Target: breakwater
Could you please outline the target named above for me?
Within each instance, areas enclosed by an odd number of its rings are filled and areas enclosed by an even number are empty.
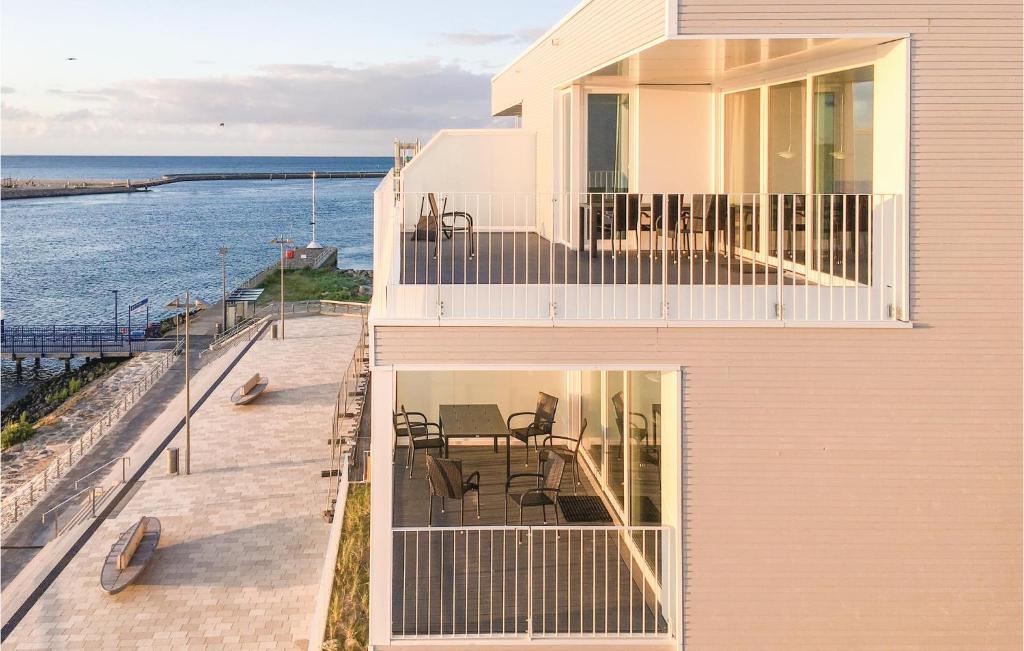
[[[328,171],[326,172],[244,172],[222,173],[168,174],[160,177],[140,180],[108,181],[89,181],[29,182],[16,179],[6,180],[0,190],[0,199],[6,200],[98,194],[123,193],[146,191],[153,187],[182,182],[217,181],[272,180],[293,180],[312,179],[314,175],[318,179],[369,179],[382,178],[388,173],[381,171]]]

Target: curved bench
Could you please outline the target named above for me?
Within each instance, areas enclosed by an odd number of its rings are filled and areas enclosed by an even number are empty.
[[[157,518],[144,516],[134,525],[122,533],[110,549],[103,566],[100,579],[101,587],[109,594],[117,594],[133,583],[151,560],[158,545],[161,532],[161,524]]]
[[[236,405],[244,405],[256,399],[268,386],[269,380],[258,373],[254,375],[240,387],[234,391],[230,398],[232,403]]]

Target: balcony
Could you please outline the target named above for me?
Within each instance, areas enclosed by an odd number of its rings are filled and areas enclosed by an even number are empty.
[[[902,196],[887,194],[751,194],[673,193],[395,192],[384,183],[377,194],[377,235],[382,264],[378,272],[378,318],[399,323],[454,323],[513,322],[545,325],[610,323],[679,326],[715,323],[726,325],[859,325],[899,324],[907,321],[907,248]]]

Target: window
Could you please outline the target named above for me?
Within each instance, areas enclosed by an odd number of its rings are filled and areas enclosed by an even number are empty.
[[[604,93],[592,93],[587,95],[587,167],[588,179],[587,183],[589,192],[627,192],[629,185],[629,124],[629,95],[625,93],[608,94]]]
[[[724,111],[724,191],[731,193],[755,193],[760,191],[760,89],[754,89],[725,95]]]
[[[814,180],[815,192],[825,194],[837,193],[844,194],[872,193],[873,155],[873,111],[874,95],[872,66],[868,66],[814,77]]]
[[[768,119],[767,123],[768,151],[768,193],[800,193],[805,191],[804,167],[805,155],[805,130],[806,118],[805,114],[806,80],[768,87]]]

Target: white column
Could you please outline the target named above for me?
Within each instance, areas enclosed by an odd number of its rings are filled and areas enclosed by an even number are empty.
[[[668,528],[663,538],[661,558],[671,559],[662,578],[663,605],[666,616],[670,621],[670,631],[676,641],[676,648],[682,649],[683,636],[683,568],[685,553],[683,545],[685,524],[683,491],[684,481],[684,449],[682,381],[682,370],[661,373],[661,398],[662,402],[660,452],[662,515],[662,525]]]
[[[392,453],[393,439],[392,424],[395,387],[395,374],[391,368],[377,367],[372,370],[371,385],[371,466],[372,470],[371,489],[370,530],[369,642],[371,646],[390,644],[391,625],[392,559],[392,524],[393,474]]]

